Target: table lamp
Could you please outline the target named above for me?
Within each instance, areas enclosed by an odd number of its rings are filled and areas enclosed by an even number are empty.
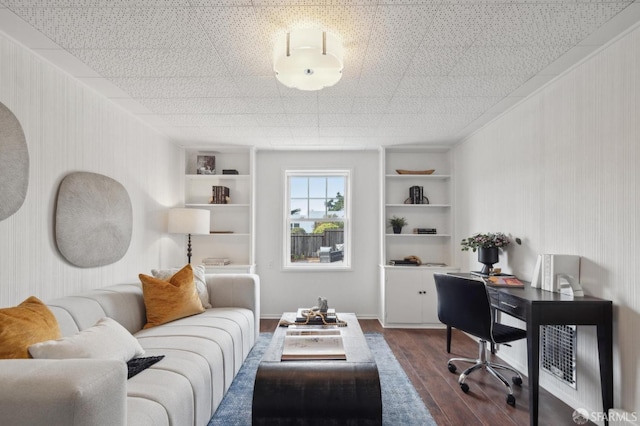
[[[176,234],[188,234],[187,256],[189,265],[191,262],[191,257],[192,253],[191,246],[191,234],[210,234],[210,211],[202,209],[180,208],[174,208],[169,210],[168,223],[168,232]]]

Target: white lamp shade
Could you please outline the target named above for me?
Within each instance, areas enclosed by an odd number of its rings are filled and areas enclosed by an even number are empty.
[[[332,86],[341,79],[343,66],[343,49],[339,39],[332,34],[316,29],[299,29],[283,35],[276,42],[274,53],[274,69],[277,79],[287,87],[308,91],[313,91]]]
[[[210,211],[202,209],[180,208],[175,208],[170,210],[169,209],[168,224],[168,233],[187,234],[210,234]]]

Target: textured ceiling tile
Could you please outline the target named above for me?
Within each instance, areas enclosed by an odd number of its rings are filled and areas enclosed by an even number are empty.
[[[460,46],[467,46],[471,45],[486,27],[490,21],[497,8],[493,5],[472,3],[474,4],[443,4],[438,10],[433,20],[429,26],[423,38],[423,45],[447,47]]]
[[[209,127],[229,127],[233,126],[250,127],[256,127],[258,124],[254,116],[245,114],[165,114],[158,117],[164,121],[164,125],[178,127],[192,127],[196,126]]]
[[[362,67],[361,77],[369,77],[379,75],[388,75],[395,76],[404,74],[415,52],[415,46],[409,45],[391,45],[393,46],[377,45],[372,42],[367,50]]]
[[[318,98],[314,94],[310,94],[307,96],[300,96],[287,98],[283,98],[283,102],[284,108],[286,113],[298,113],[313,114],[319,112],[318,105]]]
[[[288,122],[287,115],[283,113],[281,114],[261,114],[259,113],[254,115],[254,117],[259,126],[267,126],[278,127],[287,126]]]
[[[391,98],[387,96],[385,97],[358,97],[354,98],[353,102],[352,111],[355,114],[378,114],[386,112],[389,102]]]
[[[251,6],[254,2],[251,0],[188,0],[190,5],[196,7],[207,7],[230,6]]]
[[[318,109],[319,113],[351,113],[352,109],[353,99],[352,97],[318,97]]]
[[[254,113],[258,114],[265,113],[276,113],[287,112],[285,110],[286,104],[283,102],[274,102],[274,99],[270,98],[242,98],[241,100],[247,105],[247,109],[248,113]]]
[[[499,102],[503,98],[497,97],[461,97],[457,98],[422,98],[421,109],[417,112],[425,114],[460,114],[479,115]]]
[[[594,30],[623,9],[630,3],[626,2],[608,3],[558,3],[504,4],[497,7],[495,14],[483,33],[476,40],[476,45],[502,46],[548,44],[576,44]]]
[[[247,135],[254,137],[264,137],[268,138],[277,137],[292,137],[291,131],[289,127],[258,127],[254,128],[248,128]]]
[[[252,7],[196,7],[197,17],[209,39],[230,71],[235,75],[267,76],[272,74],[271,43],[268,36],[276,30],[271,24],[262,20]]]
[[[446,77],[436,91],[434,96],[445,97],[504,97],[514,90],[527,80],[530,76],[523,75],[519,76],[456,76]]]
[[[423,108],[424,97],[416,97],[398,96],[394,96],[390,101],[387,107],[386,112],[393,114],[394,113],[401,113],[416,114],[420,112]]]
[[[4,0],[4,3],[13,7],[37,7],[50,8],[54,7],[67,8],[102,8],[109,7],[113,8],[128,7],[190,7],[189,0]]]
[[[312,127],[293,127],[289,130],[291,130],[292,137],[297,138],[315,138],[319,136],[319,129],[316,125]]]
[[[406,75],[413,76],[441,76],[448,75],[465,54],[467,48],[462,46],[446,47],[439,47],[424,45],[416,50],[414,57],[406,71]]]
[[[377,127],[324,127],[319,129],[319,135],[322,137],[373,137],[377,136]]]
[[[311,127],[318,126],[318,114],[287,114],[287,124],[292,127],[303,127],[307,128]]]
[[[343,78],[335,85],[331,87],[326,88],[322,90],[318,93],[318,98],[325,97],[340,97],[355,96],[358,90],[359,78],[348,78],[347,76],[343,76]]]
[[[425,125],[423,114],[394,113],[385,115],[383,120],[381,120],[380,127],[419,127]]]
[[[238,49],[241,53],[237,53],[233,51],[219,48],[219,55],[230,75],[247,76],[269,76],[274,75],[273,66],[270,55],[264,50],[255,48],[255,45],[250,49],[246,49],[235,45],[234,49]]]
[[[79,50],[75,49],[70,52],[104,77],[183,77],[226,76],[230,75],[215,51],[211,49],[104,49]]]
[[[422,97],[435,96],[438,92],[443,84],[447,81],[448,77],[438,76],[427,76],[423,77],[411,76],[405,76],[397,87],[396,96],[413,97]]]
[[[435,16],[438,6],[436,5],[426,4],[428,5],[382,5],[378,6],[374,24],[375,31],[372,32],[370,43],[374,45],[379,45],[383,44],[391,46],[414,45],[420,45],[424,35]]]
[[[392,96],[395,92],[403,76],[372,76],[370,77],[362,77],[359,82],[356,96],[360,96],[364,97],[371,96]]]
[[[319,114],[319,121],[320,127],[346,127],[350,126],[363,127],[376,127],[383,116],[380,114]]]
[[[450,75],[492,75],[496,76],[505,75],[523,75],[532,76],[552,62],[569,49],[568,45],[549,45],[545,46],[519,46],[485,47],[472,47],[468,49],[458,64],[451,70]]]
[[[109,49],[166,48],[200,48],[207,45],[208,40],[195,19],[195,10],[188,8],[19,8],[14,11],[25,20],[48,36],[63,48],[70,49],[104,48]]]
[[[345,52],[345,57],[348,58],[350,50],[357,50],[365,47],[371,35],[373,21],[377,8],[373,6],[285,6],[281,7],[255,7],[256,14],[260,16],[260,21],[269,24],[269,29],[274,31],[266,35],[269,39],[271,48],[276,40],[283,33],[299,28],[318,28],[332,33],[342,41]]]
[[[203,97],[237,97],[241,95],[236,84],[235,80],[229,77],[223,78],[170,78],[111,78],[111,81],[126,91],[134,98],[180,98]]]
[[[233,76],[241,96],[274,97],[279,97],[280,95],[278,88],[279,84],[274,76]]]

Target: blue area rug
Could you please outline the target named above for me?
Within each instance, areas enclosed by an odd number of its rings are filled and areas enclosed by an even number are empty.
[[[378,333],[365,333],[366,339],[372,352],[379,370],[381,386],[383,410],[383,425],[388,426],[404,425],[429,426],[436,426],[435,422],[392,352],[383,336]],[[272,333],[261,333],[259,339],[250,353],[210,422],[208,426],[251,426],[251,410],[255,375],[262,356],[272,337]]]

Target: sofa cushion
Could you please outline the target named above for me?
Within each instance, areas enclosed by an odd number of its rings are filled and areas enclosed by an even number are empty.
[[[126,362],[135,357],[143,355],[144,351],[136,339],[123,327],[117,322],[110,318],[103,318],[92,327],[86,329],[74,335],[56,340],[50,340],[34,344],[29,347],[29,351],[33,358],[46,359],[87,358],[98,359],[111,359]]]
[[[60,337],[60,330],[56,318],[46,305],[43,304],[38,298],[31,296],[16,307],[0,309],[0,358],[4,359],[11,358],[30,358],[28,348],[32,344],[51,339],[56,339]]]
[[[201,302],[204,308],[208,309],[212,307],[206,283],[205,266],[203,265],[198,265],[196,266],[192,266],[195,287]],[[168,269],[152,269],[151,274],[156,278],[167,281],[172,276],[178,272],[180,268],[172,268]]]
[[[175,274],[167,281],[143,274],[139,275],[142,285],[144,302],[146,309],[147,322],[144,327],[146,329],[205,311],[203,307],[193,282],[193,274],[191,265],[187,265]]]

